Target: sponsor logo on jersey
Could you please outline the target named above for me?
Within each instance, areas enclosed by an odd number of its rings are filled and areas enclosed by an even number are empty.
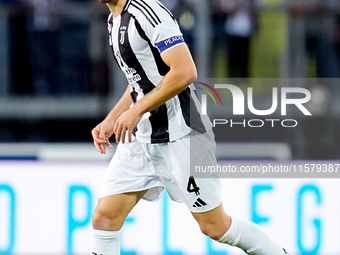
[[[133,76],[128,78],[127,79],[130,84],[133,83],[137,82],[141,80],[141,76],[138,74],[137,74]]]
[[[124,73],[127,79],[127,80],[130,84],[133,83],[140,81],[142,79],[140,75],[139,75],[135,69],[127,67],[127,66],[124,62],[119,51],[116,51],[114,54],[121,69]]]

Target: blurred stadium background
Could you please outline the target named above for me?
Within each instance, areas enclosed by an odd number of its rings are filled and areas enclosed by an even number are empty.
[[[105,155],[99,155],[92,144],[90,132],[106,115],[125,90],[126,81],[114,63],[106,31],[107,8],[95,0],[0,0],[0,254],[40,255],[90,254],[90,217],[96,203],[101,181],[114,150]],[[284,160],[339,160],[339,149],[340,71],[340,1],[333,0],[161,0],[176,16],[195,60],[200,78],[221,78],[240,83],[242,87],[252,86],[254,90],[254,102],[271,102],[271,90],[265,85],[253,85],[249,82],[258,78],[273,79],[275,87],[281,87],[276,81],[294,78],[304,78],[292,86],[304,87],[311,91],[312,99],[308,107],[313,112],[313,117],[294,116],[299,122],[298,127],[287,130],[281,127],[253,129],[247,128],[231,128],[224,132],[216,127],[215,132],[218,143],[217,155],[220,161],[257,159]],[[340,199],[339,180],[335,178],[311,179],[245,179],[222,179],[225,207],[230,214],[250,219],[260,224],[290,251],[296,254],[340,255]],[[203,236],[184,206],[172,203],[165,195],[159,202],[138,204],[122,229],[122,254],[231,254],[241,254],[236,250],[217,245]],[[234,77],[250,78],[241,80]],[[246,118],[251,118],[248,112]]]

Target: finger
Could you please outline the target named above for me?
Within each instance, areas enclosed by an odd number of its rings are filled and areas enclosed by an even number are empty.
[[[128,140],[131,144],[132,138],[132,130],[128,130]]]
[[[113,133],[116,134],[116,131],[118,127],[118,123],[117,120],[113,127]]]
[[[95,136],[94,141],[100,144],[105,144],[107,140],[108,139],[104,139],[97,137],[96,138]]]
[[[102,153],[103,154],[107,153],[106,152],[105,143],[106,145],[107,139],[105,134],[106,133],[101,130],[101,132],[99,134],[100,145]]]
[[[98,152],[102,154],[103,152],[101,144],[106,141],[103,141],[105,140],[99,138],[99,134],[100,134],[98,126],[97,127],[93,129],[91,133],[94,140],[94,144],[96,149],[97,149]]]
[[[101,140],[102,138],[105,142],[106,139],[106,136],[104,131],[102,130],[101,129],[98,136]]]
[[[116,135],[116,141],[118,144],[121,139],[121,132],[122,128],[119,126],[118,126],[115,133]]]
[[[103,134],[101,134],[99,130],[93,129],[92,132],[91,131],[94,141],[96,141],[98,143],[104,143],[106,142],[106,138],[101,136],[103,136]]]
[[[100,144],[101,150],[101,154],[106,154],[106,151],[105,144]]]
[[[107,139],[105,144],[110,148],[112,149],[113,147],[109,141],[108,139]]]
[[[97,128],[98,127],[94,128],[91,132],[93,139],[98,138],[99,138],[99,130],[97,130]]]
[[[103,139],[95,138],[94,140],[94,144],[96,148],[101,154],[105,153],[105,140]]]
[[[101,147],[99,143],[95,142],[94,141],[95,148],[96,148],[98,152],[102,154],[103,153]]]
[[[125,143],[126,129],[124,129],[126,128],[122,129],[121,134],[121,139],[122,143]]]

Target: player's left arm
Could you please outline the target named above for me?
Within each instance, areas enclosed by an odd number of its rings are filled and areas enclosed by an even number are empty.
[[[177,95],[189,86],[193,82],[197,79],[197,74],[194,62],[188,48],[185,44],[181,44],[163,53],[162,56],[163,61],[170,67],[170,71],[166,74],[164,78],[151,92],[146,95],[133,106],[122,114],[120,116],[117,120],[114,127],[114,132],[116,136],[116,140],[119,141],[125,142],[125,135],[128,130],[128,140],[131,141],[132,130],[134,129],[142,117],[144,113],[152,111],[173,97]]]

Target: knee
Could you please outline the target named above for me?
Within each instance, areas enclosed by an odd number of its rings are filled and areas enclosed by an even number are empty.
[[[92,215],[92,225],[94,229],[98,229],[98,228],[101,224],[102,221],[104,217],[103,215],[98,208],[96,208]]]
[[[120,230],[123,224],[125,219],[120,219],[122,218],[118,215],[117,215],[98,206],[95,210],[92,215],[92,226],[94,229],[111,231],[115,231]]]
[[[211,215],[212,214],[206,215],[201,215],[205,217],[196,217],[197,220],[199,224],[201,231],[206,235],[215,240],[219,240],[228,230],[230,227],[231,223],[231,219],[228,215],[223,212],[223,213]]]
[[[200,228],[202,232],[202,233],[210,237],[211,239],[218,240],[227,232],[228,228],[220,225],[216,225],[215,223],[202,223],[200,224]]]

